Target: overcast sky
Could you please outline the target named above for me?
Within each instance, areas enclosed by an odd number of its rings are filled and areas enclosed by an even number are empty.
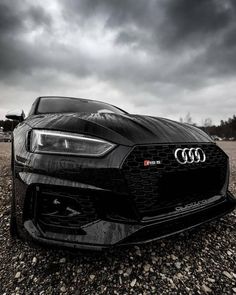
[[[97,99],[112,103],[130,112],[166,117],[178,120],[190,112],[194,122],[200,123],[206,118],[211,117],[214,123],[219,123],[220,119],[226,119],[236,113],[236,0],[113,0],[70,0],[64,1],[0,0],[0,120],[8,110],[23,108],[27,111],[35,98],[42,95],[63,95]]]

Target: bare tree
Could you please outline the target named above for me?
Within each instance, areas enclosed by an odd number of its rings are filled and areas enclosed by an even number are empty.
[[[184,120],[184,122],[188,124],[192,124],[192,118],[190,112],[188,112],[185,117]]]
[[[212,125],[212,119],[211,118],[207,118],[204,120],[204,124],[203,125],[205,128],[213,126]]]

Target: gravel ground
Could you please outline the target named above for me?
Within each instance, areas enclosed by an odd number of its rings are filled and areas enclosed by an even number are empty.
[[[0,294],[138,294],[236,294],[236,211],[216,222],[205,225],[200,228],[153,243],[140,246],[135,246],[98,253],[77,253],[77,255],[62,251],[45,249],[36,246],[32,247],[18,240],[14,241],[10,239],[9,232],[10,197],[11,183],[9,164],[10,154],[10,144],[0,143]],[[231,189],[236,195],[236,142],[232,143],[219,143],[228,152],[232,160],[231,169]]]

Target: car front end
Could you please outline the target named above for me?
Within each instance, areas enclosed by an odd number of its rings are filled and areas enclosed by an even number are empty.
[[[14,150],[15,202],[17,223],[19,235],[41,243],[66,247],[85,249],[101,249],[114,246],[143,243],[165,237],[199,225],[224,215],[234,209],[236,205],[235,197],[228,191],[229,173],[229,160],[226,154],[202,132],[193,127],[186,126],[168,120],[137,116],[104,114],[97,116],[57,115],[34,116],[15,130]],[[80,126],[75,130],[73,126]]]

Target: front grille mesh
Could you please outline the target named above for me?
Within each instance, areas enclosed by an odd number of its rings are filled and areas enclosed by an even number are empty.
[[[168,145],[136,146],[131,152],[125,160],[122,168],[130,194],[131,194],[137,209],[141,215],[154,214],[160,209],[173,207],[177,205],[193,202],[204,199],[207,199],[216,194],[219,194],[226,180],[227,168],[227,156],[219,147],[214,144],[193,144],[189,145],[183,144]],[[206,155],[206,161],[203,163],[179,164],[174,157],[174,151],[178,148],[184,148],[199,147],[203,149]],[[144,160],[157,161],[161,161],[161,165],[149,166],[144,166]]]

